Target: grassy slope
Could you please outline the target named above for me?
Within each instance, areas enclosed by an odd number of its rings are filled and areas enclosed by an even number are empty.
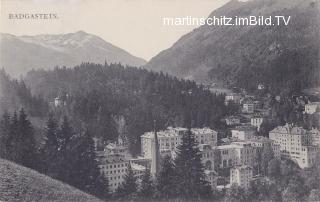
[[[92,196],[82,192],[68,185],[62,183],[47,176],[41,174],[33,170],[26,168],[5,160],[0,159],[0,201],[6,201],[11,202],[20,201],[37,201],[50,202],[54,201],[65,202],[63,201],[72,202],[82,202],[86,201],[95,202],[100,202],[100,200]]]

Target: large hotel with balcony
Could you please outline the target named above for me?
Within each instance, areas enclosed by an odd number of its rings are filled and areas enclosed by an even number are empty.
[[[281,147],[280,148],[281,156],[286,157],[284,158],[289,158],[298,164],[302,168],[307,168],[312,166],[315,162],[315,158],[319,155],[319,147],[314,144],[315,130],[309,131],[306,130],[301,127],[297,127],[292,125],[287,124],[284,126],[279,126],[272,130],[269,134],[269,138]]]

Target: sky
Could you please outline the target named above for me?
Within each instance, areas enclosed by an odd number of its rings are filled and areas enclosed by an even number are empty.
[[[180,37],[196,28],[196,26],[167,26],[163,25],[163,17],[184,17],[188,16],[195,17],[208,17],[212,11],[226,3],[229,0],[0,0],[1,11],[0,30],[3,33],[8,33],[16,35],[58,34],[75,32],[81,30],[96,35],[113,44],[129,52],[134,55],[148,60],[159,53],[159,52],[172,46]],[[9,14],[19,14],[22,13],[32,14],[37,13],[52,13],[57,14],[58,19],[46,20],[23,20],[9,19]]]

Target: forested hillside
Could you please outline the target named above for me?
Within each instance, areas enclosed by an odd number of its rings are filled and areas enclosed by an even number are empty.
[[[127,138],[131,147],[131,151],[135,154],[140,153],[140,136],[147,131],[153,130],[153,120],[156,119],[158,128],[163,128],[169,126],[187,126],[190,122],[190,116],[192,119],[192,127],[198,127],[209,126],[217,128],[220,123],[220,119],[228,112],[223,103],[224,99],[223,95],[214,95],[194,82],[185,80],[180,80],[174,77],[161,73],[150,72],[146,70],[133,67],[125,67],[118,64],[103,65],[87,63],[71,68],[58,68],[46,71],[42,70],[32,71],[28,73],[25,79],[26,84],[31,88],[32,94],[37,95],[43,95],[45,100],[52,101],[58,96],[62,101],[64,105],[57,107],[50,107],[57,117],[61,117],[65,115],[69,116],[76,130],[88,129],[97,137],[103,140],[110,140],[115,139],[119,135]]]
[[[2,69],[0,72],[0,112],[1,114],[6,111],[8,112],[12,112],[15,110],[19,110],[19,108],[24,107],[28,114],[39,117],[45,116],[48,111],[48,107],[47,102],[43,100],[41,96],[33,96],[29,88],[25,84],[23,80],[18,81],[18,80],[13,79]]]
[[[191,78],[201,82],[208,81],[217,83],[221,83],[229,87],[241,87],[251,90],[256,88],[258,83],[263,83],[270,88],[273,93],[286,94],[294,92],[298,92],[305,88],[312,87],[320,85],[319,50],[319,32],[320,28],[319,5],[319,1],[313,0],[259,0],[243,1],[233,0],[213,12],[209,16],[210,18],[223,16],[232,17],[264,16],[264,17],[281,15],[282,16],[291,17],[290,23],[286,27],[285,25],[275,26],[214,26],[204,25],[183,36],[170,48],[161,52],[147,63],[146,68],[158,71],[163,71],[182,78]]]

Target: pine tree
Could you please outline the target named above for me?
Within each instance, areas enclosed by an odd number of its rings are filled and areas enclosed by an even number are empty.
[[[117,196],[122,197],[120,198],[125,198],[130,199],[135,197],[135,193],[137,192],[137,187],[136,180],[137,180],[136,176],[135,176],[131,166],[129,162],[129,164],[127,170],[127,172],[125,176],[124,175],[124,180],[123,182],[118,188],[116,192],[117,192]]]
[[[150,170],[148,169],[146,169],[142,178],[141,186],[141,190],[139,191],[139,195],[145,198],[151,198],[153,196],[154,192],[153,182],[151,177]]]
[[[21,164],[27,167],[33,168],[37,168],[38,164],[38,158],[35,139],[33,129],[31,124],[29,120],[28,120],[23,108],[22,108],[19,113],[18,126],[18,131],[19,137],[18,142],[19,148],[16,148],[21,151],[19,152],[21,156],[19,157],[20,161]]]
[[[201,155],[193,134],[189,128],[187,133],[183,135],[182,139],[182,143],[178,146],[177,151],[177,156],[175,160],[175,164],[177,176],[178,183],[177,184],[177,191],[181,197],[190,198],[198,198],[207,196],[210,192],[210,188],[207,181],[205,179],[204,169],[201,160]]]
[[[274,153],[271,145],[269,144],[268,144],[264,147],[263,148],[261,154],[261,167],[262,173],[263,175],[267,175],[268,167],[269,162],[274,158]]]
[[[242,189],[242,188],[235,185],[233,185],[227,192],[225,197],[224,200],[226,202],[246,202],[248,201],[248,197],[244,189]]]
[[[58,170],[57,164],[59,147],[57,134],[58,136],[58,124],[54,117],[50,115],[48,121],[47,120],[46,133],[45,144],[43,148],[42,149],[42,159],[44,166],[45,167],[41,170],[45,173],[50,176],[54,178],[57,178],[58,172],[57,174]]]
[[[73,136],[73,130],[69,123],[69,119],[65,116],[61,125],[60,129],[58,133],[58,142],[59,146],[58,150],[57,168],[58,166],[57,178],[65,182],[69,183],[73,180],[70,174],[71,170],[73,169],[73,165],[71,164],[75,161],[74,160],[73,154],[71,150],[72,148],[72,144],[71,140]]]
[[[10,134],[10,115],[6,112],[5,112],[2,117],[1,121],[0,122],[0,157],[3,158],[7,159],[8,157],[9,151],[8,153],[9,142],[8,142]]]
[[[108,182],[100,172],[94,149],[94,142],[92,138],[87,131],[82,137],[78,137],[78,142],[79,142],[73,152],[74,160],[72,164],[74,166],[71,170],[70,173],[72,181],[71,184],[80,189],[104,199],[108,197]]]
[[[157,176],[157,185],[156,183],[157,194],[156,192],[157,197],[164,198],[168,199],[171,198],[177,197],[176,184],[177,180],[176,176],[175,169],[174,165],[170,157],[171,156],[166,156],[163,160],[160,172],[159,173]]]
[[[8,154],[7,156],[9,160],[10,160],[17,163],[21,163],[21,158],[20,143],[19,145],[20,140],[19,136],[19,132],[18,127],[19,129],[18,120],[18,116],[16,112],[16,110],[13,114],[12,118],[11,116],[9,131],[8,144],[7,146],[8,150],[7,149]]]

